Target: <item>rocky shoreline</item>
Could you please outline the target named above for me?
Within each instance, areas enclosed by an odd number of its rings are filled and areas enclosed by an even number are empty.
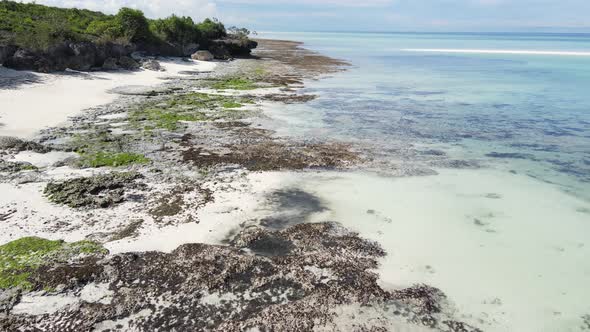
[[[373,270],[385,253],[378,244],[363,239],[333,222],[302,224],[306,218],[285,218],[278,207],[265,218],[260,217],[256,200],[251,201],[251,177],[275,171],[302,171],[345,170],[371,166],[375,156],[362,146],[340,142],[308,140],[281,137],[258,123],[266,108],[286,103],[306,102],[316,97],[300,93],[305,81],[346,69],[347,63],[311,52],[294,42],[261,40],[254,58],[220,64],[214,72],[172,77],[157,87],[122,87],[113,92],[119,94],[118,102],[95,108],[71,119],[72,125],[44,130],[34,142],[10,138],[0,139],[0,187],[14,200],[0,208],[5,238],[16,241],[0,247],[1,270],[0,326],[3,330],[96,331],[130,330],[145,331],[157,329],[237,331],[324,330],[382,331],[408,327],[420,331],[479,331],[457,320],[453,309],[441,291],[424,285],[394,291],[382,289]],[[325,209],[305,193],[277,192],[263,199],[276,202],[307,200],[306,208],[296,213],[314,213]],[[188,225],[199,232],[171,242],[169,235]],[[30,161],[51,155],[56,159],[48,166]],[[69,241],[59,243],[29,236],[33,235]]]

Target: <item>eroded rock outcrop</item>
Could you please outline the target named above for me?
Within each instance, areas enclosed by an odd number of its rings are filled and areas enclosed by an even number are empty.
[[[256,48],[258,44],[257,42],[247,38],[228,38],[224,39],[216,40],[209,46],[209,50],[214,56],[217,59],[227,60],[233,57],[245,57],[251,55],[252,49]]]

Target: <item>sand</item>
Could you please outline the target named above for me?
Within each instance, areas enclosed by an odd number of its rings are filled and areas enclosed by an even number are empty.
[[[89,108],[110,103],[116,100],[117,95],[109,92],[111,89],[122,86],[153,86],[161,83],[163,78],[179,75],[181,71],[210,71],[214,69],[216,64],[212,62],[169,60],[163,60],[160,65],[167,70],[162,72],[143,70],[131,72],[127,71],[105,72],[58,74],[35,74],[41,82],[22,85],[16,89],[0,89],[0,132],[0,136],[12,136],[28,139],[33,138],[39,130],[50,127],[54,127],[63,123],[70,117]],[[0,67],[0,76],[18,77],[32,74],[28,72],[19,72],[6,68]]]
[[[305,178],[283,175],[284,185],[301,188],[318,196],[331,211],[329,218],[343,223],[345,227],[358,231],[364,237],[378,241],[388,253],[379,271],[382,284],[389,288],[405,287],[417,283],[424,283],[442,289],[456,305],[465,320],[488,331],[563,331],[576,330],[581,322],[581,317],[589,313],[590,281],[590,243],[587,236],[590,232],[589,203],[561,191],[556,187],[525,176],[491,170],[442,170],[440,175],[427,177],[387,178],[361,173],[341,173],[310,175]]]

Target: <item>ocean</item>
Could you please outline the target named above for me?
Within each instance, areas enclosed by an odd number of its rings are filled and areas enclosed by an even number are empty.
[[[354,172],[295,173],[285,177],[285,186],[296,187],[315,194],[331,211],[317,218],[334,220],[381,244],[388,253],[378,272],[385,287],[394,288],[423,283],[441,288],[463,319],[487,331],[582,331],[590,328],[590,167],[590,34],[444,33],[263,33],[258,37],[303,41],[307,48],[352,63],[347,71],[306,83],[305,93],[317,94],[319,98],[303,105],[291,105],[271,110],[272,124],[278,135],[335,140],[361,144],[380,153],[372,169]]]

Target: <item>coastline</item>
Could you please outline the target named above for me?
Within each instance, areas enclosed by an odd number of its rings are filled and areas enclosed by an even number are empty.
[[[26,96],[70,85],[85,90],[47,124],[58,124],[70,116],[68,124],[46,129],[34,122],[24,130],[18,127],[25,118],[9,118],[3,132],[29,138],[34,130],[44,129],[31,141],[3,139],[2,210],[2,243],[33,236],[66,241],[66,246],[77,246],[88,241],[102,249],[86,250],[68,258],[38,263],[25,280],[29,288],[4,293],[6,314],[0,317],[0,324],[10,330],[30,325],[50,330],[73,324],[78,329],[107,329],[117,325],[140,330],[166,326],[176,317],[168,312],[170,306],[185,318],[183,327],[235,331],[270,324],[276,329],[310,329],[314,326],[328,330],[381,327],[426,331],[436,326],[452,331],[469,327],[453,318],[452,310],[443,305],[444,293],[424,285],[392,291],[381,289],[372,270],[377,267],[377,259],[385,254],[377,243],[365,240],[322,217],[327,211],[313,195],[282,187],[284,171],[304,172],[315,169],[347,170],[364,161],[362,154],[355,146],[339,142],[309,141],[277,136],[260,124],[268,107],[311,101],[315,96],[298,93],[305,81],[341,71],[347,63],[302,49],[300,43],[261,40],[257,58],[218,64],[213,72],[198,67],[184,75],[168,79],[156,88],[123,87],[115,89],[118,97],[106,91],[129,81],[115,79],[86,91],[80,78],[61,78],[46,85],[40,84],[7,92],[22,91],[25,102],[7,101],[24,108],[39,99]],[[141,85],[153,84],[171,72],[128,75]],[[172,293],[155,280],[171,273],[179,289]],[[65,106],[63,99],[44,103],[44,110]],[[404,313],[391,319],[387,313],[392,307]],[[219,276],[219,280],[201,280],[205,276]],[[86,100],[89,94],[101,96],[94,100]],[[82,313],[84,321],[70,319]],[[154,301],[170,305],[153,306]],[[40,278],[49,272],[52,278]]]
[[[404,163],[381,163],[388,151],[362,144],[286,135],[273,130],[276,111],[295,112],[294,106],[318,99],[309,83],[344,70],[347,63],[305,50],[298,42],[262,40],[256,58],[218,63],[213,73],[189,73],[162,81],[158,87],[127,87],[116,90],[117,101],[72,116],[68,125],[42,131],[33,142],[22,142],[3,152],[2,158],[20,162],[13,169],[3,168],[0,189],[8,194],[0,212],[4,225],[0,244],[29,235],[70,242],[92,239],[111,252],[102,262],[76,262],[92,274],[74,286],[59,278],[46,287],[67,284],[62,290],[25,293],[13,311],[25,316],[5,317],[1,324],[28,326],[35,310],[50,310],[40,326],[57,328],[71,319],[57,320],[56,315],[76,315],[82,310],[89,310],[88,323],[78,328],[107,328],[120,323],[127,328],[148,329],[168,323],[164,308],[130,304],[143,296],[188,316],[192,310],[167,303],[191,303],[215,322],[204,328],[202,318],[190,317],[185,327],[236,331],[274,321],[273,329],[311,329],[310,322],[323,321],[316,329],[337,330],[381,328],[412,331],[498,331],[516,327],[523,330],[579,319],[574,314],[585,308],[583,298],[565,301],[568,285],[557,286],[560,272],[576,265],[576,256],[561,257],[565,250],[585,251],[583,233],[572,233],[575,224],[582,228],[585,203],[531,178],[437,155],[425,157],[424,164],[432,173],[404,168]],[[68,183],[73,193],[80,189],[79,179],[122,173],[140,173],[131,179],[99,178],[109,183],[98,197],[50,202],[45,191],[49,183]],[[132,153],[150,160],[116,167],[79,165],[92,151],[93,144],[105,150]],[[134,282],[159,283],[159,274],[182,275],[177,288],[187,296],[171,296],[158,286],[134,287]],[[194,266],[202,267],[231,280],[210,282],[194,276]],[[535,279],[535,288],[552,290],[524,297],[531,289],[526,271],[543,271],[543,278]],[[125,319],[119,321],[110,313],[112,301],[124,302]],[[502,279],[506,270],[523,276],[505,284],[488,282]],[[114,281],[133,288],[133,295],[122,294]],[[540,312],[548,312],[561,319],[537,321]],[[551,223],[558,219],[570,226],[555,232]],[[72,264],[54,263],[52,271],[68,270]],[[547,272],[545,261],[560,262],[559,268]],[[122,282],[110,267],[129,272]],[[529,235],[538,239],[533,246],[519,240]],[[585,283],[580,274],[571,276],[572,285]],[[87,308],[102,302],[104,315]],[[262,286],[275,296],[267,297],[256,292]],[[542,253],[544,260],[519,259]],[[270,274],[250,274],[264,266]],[[171,110],[180,111],[183,116],[170,118]],[[527,212],[521,204],[540,207]],[[279,119],[289,126],[293,116]],[[237,308],[253,309],[251,316]],[[129,326],[128,317],[139,319]],[[86,204],[70,209],[67,204]],[[87,298],[89,291],[101,296]],[[325,243],[340,243],[334,249]],[[64,273],[74,277],[78,270]]]

